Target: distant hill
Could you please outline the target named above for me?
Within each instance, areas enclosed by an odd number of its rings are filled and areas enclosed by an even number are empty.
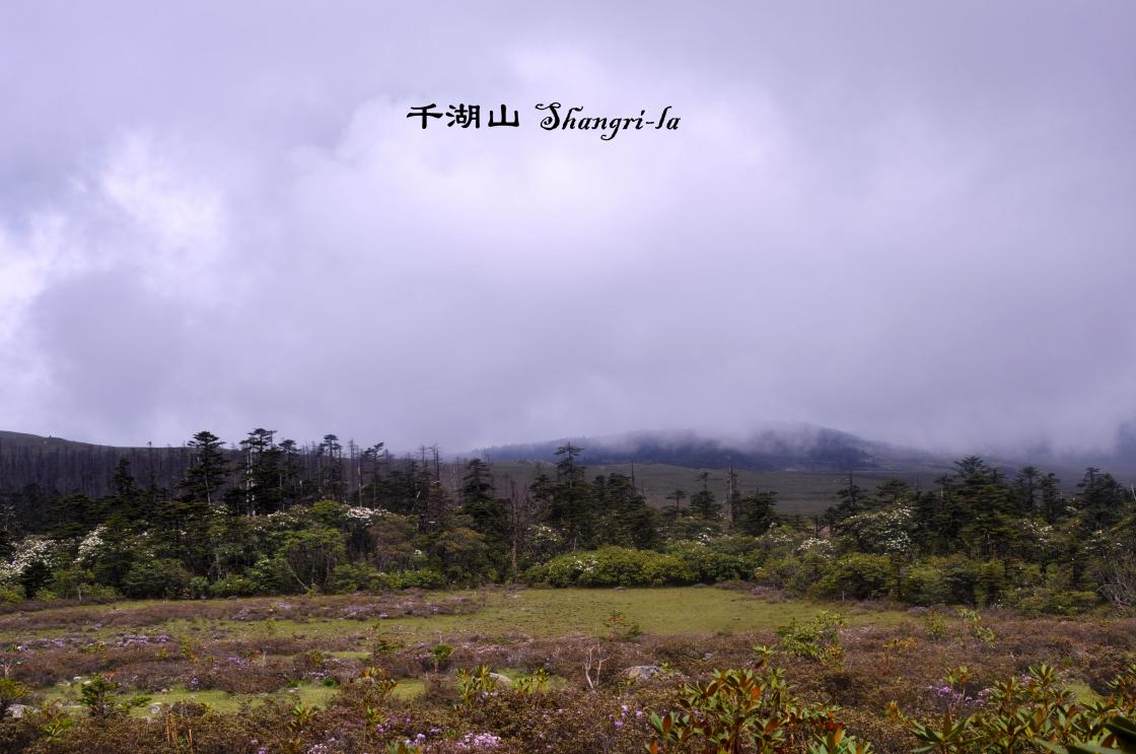
[[[493,463],[499,481],[510,480],[524,487],[539,471],[538,465],[555,463],[557,448],[569,442],[583,449],[581,461],[593,473],[635,473],[640,487],[657,505],[676,487],[691,488],[697,470],[713,470],[717,486],[725,487],[725,469],[734,466],[745,489],[755,486],[781,491],[790,509],[812,512],[828,505],[836,491],[852,472],[863,487],[894,476],[922,486],[951,470],[955,457],[887,444],[830,428],[801,424],[769,425],[744,437],[712,437],[692,431],[644,431],[594,437],[571,437],[533,443],[501,445],[460,454],[439,466],[443,483],[453,491],[460,485],[463,458],[479,456]],[[79,492],[92,496],[107,495],[116,464],[125,457],[138,483],[173,490],[184,476],[192,452],[185,446],[117,447],[0,430],[0,494],[14,492],[33,486],[45,492]],[[1127,485],[1136,481],[1136,423],[1123,427],[1113,453],[1082,456],[1035,449],[1016,458],[983,456],[1010,474],[1028,462],[1057,473],[1065,488],[1072,492],[1089,464],[1113,472]],[[301,445],[302,458],[311,463],[314,444]],[[235,450],[228,450],[235,465],[240,458]],[[347,464],[348,475],[354,475],[355,464]]]
[[[725,439],[707,437],[691,431],[671,432],[636,432],[612,436],[564,438],[540,443],[507,445],[481,449],[478,454],[491,461],[534,461],[555,462],[557,448],[569,442],[583,449],[581,461],[589,466],[633,463],[658,464],[694,468],[724,468],[729,466],[752,471],[799,471],[803,472],[898,471],[945,469],[951,461],[928,453],[867,440],[846,432],[808,425],[780,425],[761,430],[743,438]]]
[[[171,487],[183,476],[190,457],[189,450],[183,447],[116,447],[0,430],[0,492],[18,490],[33,485],[45,491],[78,492],[95,496],[107,494],[116,464],[123,458],[129,461],[135,477],[143,484],[153,484],[159,487]]]

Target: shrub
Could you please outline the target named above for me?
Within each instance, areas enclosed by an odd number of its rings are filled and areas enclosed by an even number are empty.
[[[10,706],[28,697],[31,693],[31,689],[22,683],[6,677],[0,677],[0,719],[4,718]]]
[[[901,582],[900,593],[902,599],[914,605],[929,606],[946,603],[951,597],[950,588],[942,571],[930,563],[920,563],[911,566],[905,573]]]
[[[359,591],[376,591],[397,590],[414,588],[429,589],[443,588],[448,584],[443,574],[434,569],[424,569],[390,572],[382,572],[368,564],[341,564],[335,568],[330,584],[330,591],[337,593],[349,593]]]
[[[687,686],[682,690],[677,711],[663,715],[651,714],[650,721],[657,735],[647,750],[655,754],[666,752],[744,752],[805,751],[833,754],[848,752],[870,752],[870,746],[859,743],[844,733],[844,726],[835,720],[835,709],[800,702],[793,697],[776,671],[763,674],[755,670],[717,670],[709,683]]]
[[[127,596],[137,598],[157,597],[170,598],[181,598],[188,594],[191,575],[179,561],[171,559],[160,559],[153,561],[135,563],[123,579],[122,590]]]
[[[824,610],[808,621],[802,623],[794,619],[790,624],[779,627],[776,634],[780,637],[780,649],[795,656],[824,662],[839,661],[843,656],[843,650],[839,637],[839,629],[846,624],[844,618],[839,614]]]
[[[229,574],[208,586],[209,596],[220,597],[250,596],[257,593],[256,585],[252,580],[245,576],[234,574]]]
[[[716,541],[705,544],[698,542],[685,542],[677,543],[668,549],[669,554],[679,557],[693,573],[696,580],[703,583],[714,583],[742,579],[748,577],[753,571],[752,559],[736,553],[724,552],[716,546]]]
[[[1116,741],[1105,726],[1118,714],[1131,715],[1136,709],[1136,697],[1124,690],[1124,673],[1112,684],[1113,692],[1102,701],[1089,704],[1078,701],[1075,694],[1063,685],[1052,667],[1040,665],[1030,668],[1026,676],[1009,678],[975,694],[968,687],[966,673],[953,673],[945,682],[930,689],[945,705],[945,713],[928,720],[918,720],[904,716],[894,704],[891,708],[890,716],[905,723],[913,734],[925,745],[915,751],[933,751],[948,754],[982,754],[986,752],[1029,751],[1061,751],[1060,745],[1075,746],[1080,742],[1109,745]],[[1074,748],[1073,751],[1109,751],[1090,748]]]
[[[928,566],[940,569],[946,593],[946,598],[944,602],[955,604],[976,604],[975,592],[979,577],[977,563],[961,556],[956,556],[947,558],[928,558]]]
[[[345,563],[336,566],[334,570],[330,581],[329,590],[334,593],[343,594],[350,593],[370,588],[371,582],[380,575],[374,567],[367,564],[351,563]]]
[[[125,714],[130,708],[144,706],[148,701],[148,697],[137,695],[124,700],[118,695],[119,684],[108,679],[99,673],[81,685],[80,690],[80,700],[90,716],[95,719],[104,720],[116,715]]]
[[[696,573],[680,557],[655,552],[617,547],[606,547],[599,550],[558,556],[547,563],[533,568],[525,574],[529,582],[546,583],[557,587],[578,586],[658,586],[672,584],[690,584],[696,581]]]
[[[367,587],[370,591],[411,589],[415,588],[424,589],[439,589],[446,586],[445,577],[438,571],[431,569],[416,569],[393,572],[378,572],[370,578]]]
[[[346,559],[346,546],[343,533],[339,530],[323,526],[315,526],[288,533],[280,550],[280,556],[284,558],[290,574],[304,585],[305,589],[315,587],[326,588],[337,565]],[[338,504],[326,500],[327,506],[320,502],[317,506],[324,505],[323,514],[332,515],[331,509]]]
[[[260,558],[244,575],[252,582],[256,594],[270,594],[293,593],[298,591],[300,585],[291,574],[287,563],[281,556],[272,558]]]
[[[871,599],[886,596],[889,592],[894,581],[894,567],[889,556],[860,553],[850,553],[831,563],[825,573],[812,589],[813,593],[819,596],[859,599]]]
[[[613,611],[603,622],[607,633],[606,638],[610,641],[631,641],[642,635],[642,629],[639,623],[628,619],[622,611]]]
[[[947,637],[949,627],[945,616],[937,610],[929,610],[923,617],[923,622],[927,637],[932,641],[940,641]]]
[[[1022,590],[1015,595],[1012,606],[1026,613],[1035,614],[1075,615],[1091,609],[1100,602],[1100,597],[1096,592],[1055,589],[1044,587]]]
[[[0,585],[0,604],[17,604],[24,601],[24,591],[22,586],[17,584]]]
[[[974,604],[983,607],[999,602],[1008,586],[1007,569],[1005,564],[999,561],[977,562],[975,566],[976,580],[974,588]]]
[[[803,594],[824,575],[832,561],[822,554],[809,552],[803,555],[790,554],[770,558],[754,571],[753,580],[759,584],[772,587],[796,595]]]
[[[983,623],[980,614],[975,610],[964,608],[960,608],[957,613],[966,626],[968,632],[973,638],[977,639],[988,646],[993,646],[996,641],[996,636],[995,632]]]

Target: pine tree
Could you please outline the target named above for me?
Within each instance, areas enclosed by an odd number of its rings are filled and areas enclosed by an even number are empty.
[[[1018,513],[1027,516],[1032,516],[1039,512],[1040,506],[1039,496],[1041,491],[1040,487],[1041,473],[1035,466],[1027,465],[1019,470],[1015,478],[1013,486],[1014,501]]]
[[[222,499],[222,488],[228,473],[228,465],[225,460],[220,439],[207,430],[196,433],[188,444],[192,452],[191,462],[180,488],[180,496],[159,513],[162,523],[160,536],[171,556],[182,559],[195,573],[204,574],[212,557],[208,531],[214,512],[214,505]]]
[[[736,526],[741,508],[741,500],[742,496],[739,483],[738,475],[732,463],[728,473],[728,484],[729,488],[728,495],[729,519],[732,526]]]
[[[284,457],[284,451],[274,443],[275,431],[257,427],[240,444],[242,455],[243,473],[240,488],[235,491],[240,501],[241,512],[253,515],[279,510],[284,496],[282,481]]]
[[[1105,529],[1119,523],[1125,514],[1128,496],[1122,485],[1110,474],[1102,473],[1097,467],[1089,467],[1078,487],[1080,491],[1078,497],[1082,527],[1087,532]]]
[[[585,481],[586,469],[576,461],[583,450],[569,443],[557,449],[556,479],[553,487],[548,512],[548,523],[561,530],[572,549],[591,547],[593,543],[596,519],[590,486]]]
[[[673,505],[667,509],[667,516],[672,522],[677,520],[682,514],[682,501],[687,499],[687,492],[679,488],[675,488],[665,499],[672,501]]]
[[[497,499],[491,471],[488,465],[479,458],[474,458],[467,463],[461,491],[461,513],[470,519],[470,528],[482,535],[487,548],[487,555],[500,576],[506,569],[511,530],[509,505],[507,500]]]
[[[1040,494],[1040,511],[1042,515],[1049,524],[1054,524],[1066,516],[1068,505],[1061,493],[1059,485],[1060,480],[1051,472],[1042,477],[1038,483]]]
[[[851,471],[848,475],[848,482],[846,486],[837,491],[836,496],[838,501],[836,505],[829,507],[824,513],[824,521],[835,529],[839,529],[842,522],[849,517],[859,514],[867,509],[867,502],[864,490],[855,483]]]
[[[336,434],[326,434],[317,448],[317,456],[319,473],[318,482],[319,496],[338,500],[346,499],[346,483],[344,474],[342,446]]]
[[[763,492],[756,488],[753,494],[741,498],[738,522],[738,529],[744,533],[754,536],[758,536],[767,532],[776,519],[774,511],[776,504],[777,493],[773,491]]]
[[[220,500],[221,489],[227,476],[228,468],[221,449],[222,445],[221,440],[210,432],[202,431],[195,434],[188,444],[192,451],[191,462],[181,487],[183,500],[204,503],[207,510],[211,509],[214,503]]]
[[[710,475],[708,471],[703,471],[697,475],[696,479],[701,483],[701,489],[692,496],[690,502],[690,508],[693,515],[702,520],[717,520],[721,511],[721,504],[717,502],[715,495],[709,488]]]
[[[655,547],[658,543],[659,535],[655,514],[641,493],[635,487],[630,477],[615,472],[605,477],[597,477],[596,486],[601,488],[604,505],[601,543],[646,549]]]
[[[146,517],[143,508],[143,493],[138,487],[130,469],[130,461],[124,457],[119,459],[111,482],[112,494],[108,512],[130,525]]]

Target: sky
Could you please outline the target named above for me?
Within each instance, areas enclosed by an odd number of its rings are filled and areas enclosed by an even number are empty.
[[[1119,426],[1136,418],[1136,6],[1129,2],[746,2],[698,3],[68,2],[8,0],[0,12],[0,428],[115,444],[177,444],[204,427],[233,442],[260,425],[303,441],[327,434],[404,449],[435,443],[453,451],[506,442],[672,427],[741,435],[768,422],[807,422],[930,449],[1109,449]],[[585,116],[653,116],[669,104],[679,129],[627,131],[606,142],[594,131],[543,131],[535,105],[552,101],[583,107]],[[408,109],[431,103],[517,109],[519,128],[420,128]]]

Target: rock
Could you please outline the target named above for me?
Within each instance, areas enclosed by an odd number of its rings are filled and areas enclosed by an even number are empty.
[[[30,708],[30,705],[16,704],[11,704],[8,708],[9,715],[13,718],[22,718]]]
[[[651,679],[663,671],[658,665],[641,665],[639,666],[633,666],[628,668],[623,671],[623,675],[629,679],[635,681],[645,681]]]
[[[507,688],[511,688],[513,684],[512,680],[503,674],[492,672],[488,676],[500,687]]]
[[[163,705],[159,703],[156,703],[149,705],[148,710],[150,715],[155,716],[160,715],[163,709]]]

